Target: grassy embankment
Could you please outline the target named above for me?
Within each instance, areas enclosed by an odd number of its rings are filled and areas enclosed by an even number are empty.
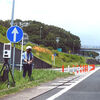
[[[44,47],[42,47],[30,44],[29,42],[25,47],[24,45],[24,50],[27,45],[31,45],[33,48],[32,52],[33,52],[34,55],[40,59],[41,59],[46,62],[50,64],[55,68],[59,68],[63,65],[66,67],[68,67],[69,64],[72,68],[73,65],[81,65],[86,64],[86,58],[81,56],[70,54],[65,53],[61,52],[59,52],[56,50],[50,50]],[[52,54],[53,54],[56,53],[55,59],[55,65],[51,63],[54,62],[54,60],[52,60]]]

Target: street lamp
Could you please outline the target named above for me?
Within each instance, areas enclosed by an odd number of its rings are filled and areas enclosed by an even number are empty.
[[[73,43],[73,54],[74,52],[74,45],[76,40],[74,40]]]
[[[59,38],[61,37],[56,37],[57,47],[58,49]]]
[[[40,30],[40,40],[41,38],[41,30],[43,27],[41,25]]]

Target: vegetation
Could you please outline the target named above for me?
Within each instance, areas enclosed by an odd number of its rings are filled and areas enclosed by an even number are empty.
[[[73,49],[76,53],[80,48],[80,39],[79,37],[74,35],[69,32],[64,30],[64,29],[53,26],[46,25],[42,23],[34,21],[23,21],[19,20],[14,21],[20,26],[20,22],[24,23],[28,22],[30,24],[28,25],[23,27],[24,32],[28,33],[29,35],[29,40],[32,42],[27,43],[24,47],[24,51],[27,45],[31,45],[32,47],[32,52],[35,54],[33,55],[44,61],[50,64],[54,67],[61,67],[63,64],[66,68],[69,64],[70,66],[74,65],[78,65],[87,63],[86,62],[86,59],[87,58],[76,55],[69,54],[71,53],[69,52],[73,52]],[[0,82],[0,96],[8,94],[19,91],[20,90],[26,88],[33,87],[39,85],[44,82],[48,82],[48,81],[56,79],[58,77],[65,77],[69,76],[69,73],[63,73],[50,70],[36,69],[34,69],[33,71],[32,78],[33,76],[34,80],[30,81],[28,77],[28,76],[25,78],[22,77],[22,72],[20,72],[17,70],[15,70],[14,77],[16,82],[16,86],[15,87],[11,87],[8,89],[6,84],[7,82],[4,83]],[[8,27],[10,27],[10,21],[4,21],[0,20],[0,42],[5,43],[9,42],[6,37],[6,32]],[[63,52],[58,52],[57,50],[53,50],[58,48],[62,48],[63,50]],[[18,43],[17,42],[16,48],[21,49],[21,45]],[[54,65],[54,60],[51,56],[55,54],[56,54],[55,59],[55,63]],[[60,40],[58,44],[56,41],[56,37],[61,37],[59,38]],[[32,43],[40,44],[38,46]],[[40,30],[42,35],[40,37]],[[10,77],[10,82],[11,80],[11,75]],[[42,29],[41,27],[42,25]]]
[[[63,52],[68,52],[70,50],[74,52],[77,52],[80,48],[80,38],[78,36],[74,35],[71,33],[70,32],[58,27],[50,25],[46,25],[42,23],[35,21],[30,21],[32,20],[27,21],[23,21],[19,19],[18,19],[14,21],[15,25],[17,25],[23,28],[24,32],[26,32],[29,36],[29,40],[34,43],[41,45],[43,45],[47,47],[52,47],[53,49],[62,48]],[[0,25],[5,26],[7,29],[10,25],[10,21],[9,20],[7,21],[2,21],[1,19],[0,24]],[[58,37],[59,37],[59,41],[57,44],[56,39]]]
[[[84,56],[85,56],[96,58],[94,57],[99,56],[99,53],[91,51],[81,51],[80,54]]]
[[[10,75],[9,74],[10,80],[10,87],[8,90],[7,85],[7,80],[5,83],[1,82],[0,83],[0,96],[6,95],[11,93],[18,92],[20,90],[25,89],[23,88],[28,88],[40,85],[41,83],[51,81],[49,80],[53,80],[59,77],[67,77],[72,74],[67,73],[64,73],[50,70],[36,69],[34,69],[32,73],[34,73],[32,75],[32,79],[30,80],[27,75],[24,79],[22,76],[22,72],[21,72],[17,70],[15,70],[14,74],[14,78],[16,83],[15,87],[12,87],[11,84],[12,80]]]
[[[29,43],[28,44],[24,46],[24,51],[27,45],[31,45],[33,48],[33,52],[35,56],[44,61],[50,64],[54,67],[61,67],[63,64],[66,68],[68,65],[72,66],[74,64],[78,64],[79,66],[80,63],[84,64],[85,63],[85,59],[86,58],[75,55],[71,55],[66,53],[59,52],[55,50],[51,47],[49,47],[47,48],[41,45],[42,46],[36,46],[35,44]],[[5,43],[5,42],[9,42],[5,36],[4,37],[3,33],[6,32],[7,29],[4,27],[0,26],[1,30],[5,31],[3,32],[2,31],[0,35],[1,39],[0,37],[0,42]],[[57,59],[55,61],[55,66],[53,63],[54,61],[52,59],[52,55],[55,53],[58,55],[54,58]],[[21,45],[18,44],[20,43],[17,43],[16,48],[21,49]]]
[[[7,38],[6,39],[6,34],[7,28],[4,27],[0,25],[0,41],[1,43],[5,43],[9,42]]]
[[[3,27],[9,28],[10,26],[11,21],[9,20],[4,21],[0,20],[0,25],[5,26]],[[5,34],[6,34],[6,33],[5,32]]]
[[[24,45],[24,49],[25,49],[27,45],[31,45],[33,49],[32,51],[35,56],[44,61],[52,65],[52,66],[57,68],[58,66],[58,68],[63,66],[62,65],[64,65],[66,67],[68,67],[68,65],[72,66],[75,65],[86,64],[86,58],[81,56],[71,54],[60,52],[59,52],[56,50],[50,50],[45,47],[41,47],[39,46],[33,45],[30,43],[28,43],[25,47]],[[54,60],[52,59],[52,55],[53,55],[56,54],[55,59],[55,63],[54,65]]]
[[[46,25],[45,24],[34,21],[31,21],[29,26],[25,27],[23,27],[23,30],[27,33],[29,34],[29,40],[34,43],[36,43],[40,45],[42,44],[43,45],[47,47],[53,47],[54,49],[61,48],[63,48],[61,49],[65,52],[69,52],[67,51],[70,50],[72,51],[73,49],[73,47],[76,51],[80,49],[80,41],[79,37],[74,35],[67,31],[65,31],[65,30],[58,27]],[[59,37],[59,41],[57,44],[56,39],[58,37]],[[42,25],[42,29],[41,27]]]

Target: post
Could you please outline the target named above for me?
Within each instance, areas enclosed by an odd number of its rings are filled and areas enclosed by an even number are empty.
[[[74,41],[73,43],[73,55],[74,53]]]
[[[64,65],[62,65],[62,72],[64,72]]]
[[[59,37],[56,37],[57,46],[57,50],[58,49]]]
[[[15,0],[13,0],[12,8],[12,12],[11,21],[11,26],[13,26],[14,13],[14,10]],[[9,62],[11,66],[11,57],[9,61]],[[11,53],[12,51],[12,45],[11,46]],[[11,42],[9,43],[12,44]]]
[[[73,43],[73,55],[75,50],[75,48],[74,50],[76,40],[74,40]]]
[[[14,42],[13,54],[13,61],[12,72],[13,77],[14,75],[14,69],[15,57],[15,44]],[[12,15],[11,22],[11,26],[13,26],[14,14],[14,12],[15,0],[13,0],[12,11]]]
[[[12,70],[12,74],[14,77],[14,72],[15,60],[15,44],[14,42],[13,53],[13,63]]]
[[[70,66],[68,64],[68,72],[70,72]]]
[[[75,74],[74,69],[74,64],[72,70],[73,74]]]
[[[55,55],[54,57],[54,66],[55,64]]]
[[[40,40],[41,38],[41,33],[42,25],[40,28]]]
[[[20,73],[22,70],[22,60],[23,48],[23,39],[22,37],[22,42],[21,51],[21,55],[20,66]]]
[[[14,14],[14,12],[15,0],[13,0],[12,11],[12,15],[11,22],[11,26],[13,26]]]

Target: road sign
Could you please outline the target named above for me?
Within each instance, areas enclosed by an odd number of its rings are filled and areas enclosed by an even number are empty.
[[[56,53],[54,53],[54,56],[56,56]]]
[[[95,65],[89,65],[89,71],[91,71],[95,70]]]
[[[54,60],[54,55],[52,53],[52,60]]]
[[[23,36],[23,32],[21,28],[17,26],[14,26],[10,27],[7,31],[7,37],[10,42],[15,43],[21,41],[21,40]]]
[[[62,52],[62,48],[58,48],[56,49],[60,52]]]

